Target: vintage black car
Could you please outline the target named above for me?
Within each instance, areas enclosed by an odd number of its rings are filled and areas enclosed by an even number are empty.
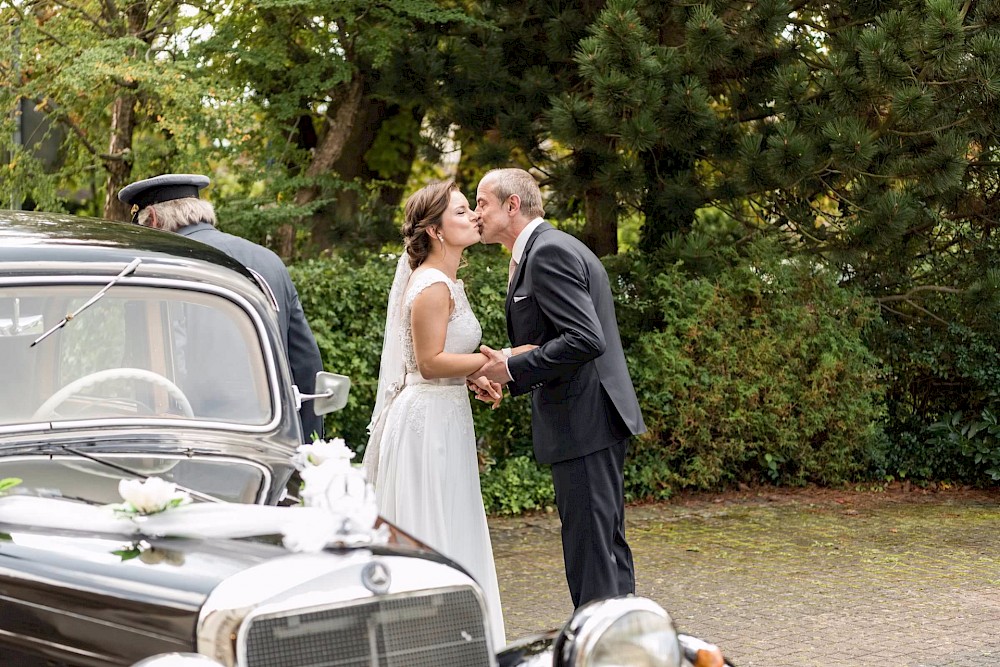
[[[297,550],[287,540],[290,525],[310,531],[327,521],[350,523],[333,513],[295,505],[299,482],[293,461],[302,436],[296,410],[315,409],[318,415],[344,406],[349,382],[341,376],[321,372],[314,397],[302,397],[291,381],[268,288],[252,273],[215,250],[182,237],[126,224],[41,213],[0,212],[0,664],[17,666],[204,665],[254,667],[354,666],[621,665],[677,666],[716,654],[695,638],[678,636],[667,613],[650,600],[628,596],[579,609],[562,630],[493,647],[480,588],[461,568],[395,528],[376,520],[367,530],[342,530],[317,549]],[[188,492],[196,503],[155,515],[116,515],[121,481],[160,478]]]

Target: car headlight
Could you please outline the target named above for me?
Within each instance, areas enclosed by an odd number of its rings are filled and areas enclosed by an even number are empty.
[[[594,602],[579,608],[557,639],[555,647],[556,664],[561,667],[679,667],[682,663],[680,644],[671,617],[659,605],[649,599],[631,596]]]
[[[135,663],[132,667],[221,667],[220,664],[200,654],[184,653],[170,653],[152,656]]]

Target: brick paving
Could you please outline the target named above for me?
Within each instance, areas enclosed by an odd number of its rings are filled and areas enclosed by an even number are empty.
[[[883,664],[895,667],[1000,666],[1000,493],[958,493],[804,494],[782,492],[629,507],[626,530],[635,555],[638,593],[654,599],[668,610],[681,630],[717,643],[737,667],[852,667]],[[512,639],[560,625],[573,611],[563,575],[558,520],[553,513],[490,520],[508,637]]]

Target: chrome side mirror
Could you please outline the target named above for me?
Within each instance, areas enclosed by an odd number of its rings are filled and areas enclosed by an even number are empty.
[[[313,404],[312,408],[315,415],[320,416],[343,409],[347,403],[351,384],[350,379],[346,376],[323,371],[316,373],[315,394],[301,394],[296,386],[295,390],[296,406],[300,410],[302,402],[311,400]]]

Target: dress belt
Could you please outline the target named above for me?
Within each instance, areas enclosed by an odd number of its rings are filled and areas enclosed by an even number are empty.
[[[465,378],[448,378],[426,379],[418,372],[406,373],[404,384],[407,385],[419,385],[417,384],[444,386],[465,386]]]

